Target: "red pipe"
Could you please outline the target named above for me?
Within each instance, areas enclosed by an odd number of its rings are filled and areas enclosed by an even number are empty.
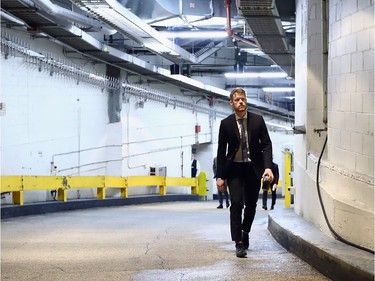
[[[231,11],[230,7],[231,5],[231,0],[225,0],[226,9],[227,17],[227,33],[229,37],[232,37],[233,36],[233,32],[231,26]]]

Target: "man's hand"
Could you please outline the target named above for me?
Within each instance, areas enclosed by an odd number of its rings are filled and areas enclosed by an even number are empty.
[[[266,168],[262,176],[263,179],[266,175],[267,176],[269,177],[269,182],[273,182],[274,178],[274,176],[271,169],[267,168]]]
[[[223,192],[224,191],[224,187],[225,181],[223,179],[219,178],[216,179],[216,184],[219,192]]]

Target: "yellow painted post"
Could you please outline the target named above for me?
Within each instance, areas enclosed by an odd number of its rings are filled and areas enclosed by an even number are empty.
[[[12,192],[12,200],[13,204],[19,205],[23,205],[24,203],[24,191],[16,191]]]
[[[23,180],[23,176],[1,176],[0,179],[0,188],[1,192],[11,192],[12,194],[12,203],[14,204],[23,205],[24,203],[24,192],[23,194],[24,189]]]
[[[121,197],[126,198],[128,197],[128,188],[126,187],[124,188],[122,188],[120,189],[121,193]]]
[[[291,165],[292,155],[290,151],[288,150],[286,150],[283,152],[284,156],[284,193],[285,199],[284,197],[285,206],[286,208],[290,208],[291,202],[291,196],[289,188],[290,188],[291,184]]]
[[[120,188],[120,196],[123,197],[127,197],[127,178],[123,177],[109,176],[105,176],[105,180],[104,178],[106,188]],[[105,193],[103,198],[103,200],[106,196],[106,195]],[[105,190],[103,191],[105,192]]]
[[[100,199],[105,199],[106,195],[106,192],[105,187],[98,187],[97,190],[97,198]]]
[[[166,190],[166,186],[164,185],[160,185],[159,188],[159,194],[162,195],[166,195],[167,194]]]
[[[59,188],[57,194],[58,192],[57,200],[60,201],[67,202],[67,191],[68,190],[64,189]]]
[[[159,184],[159,194],[161,195],[165,195],[167,194],[166,185],[166,179],[164,176],[163,182],[160,186]]]
[[[68,182],[68,180],[66,176],[63,176],[61,183],[62,188],[57,189],[57,200],[60,201],[67,202],[67,189],[71,187],[70,186]]]
[[[207,196],[207,191],[206,178],[206,174],[203,172],[201,172],[198,176],[198,195],[201,196]]]
[[[191,193],[194,194],[198,194],[198,180],[197,178],[193,178],[195,182],[195,185],[192,185],[191,188]]]
[[[128,197],[128,179],[126,178],[124,178],[124,187],[120,189],[121,193],[121,197],[126,198]]]

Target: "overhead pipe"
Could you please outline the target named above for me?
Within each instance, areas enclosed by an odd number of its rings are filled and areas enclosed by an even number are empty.
[[[18,25],[22,26],[26,26],[26,23],[9,14],[4,12],[5,11],[1,11],[0,16],[2,19],[6,19],[13,22]]]
[[[323,122],[327,127],[328,119],[328,106],[327,108],[328,100],[327,102],[328,96],[328,70],[327,72],[328,66],[328,22],[327,15],[329,15],[328,10],[327,12],[328,6],[328,0],[324,0],[321,5],[322,13],[322,47],[323,51],[322,62],[322,66],[323,84],[322,82],[323,88]]]
[[[233,36],[233,32],[231,26],[231,10],[230,5],[231,7],[231,1],[229,0],[225,0],[226,10],[227,18],[226,22],[227,20],[227,28],[226,30],[229,37],[232,37]]]
[[[113,35],[118,31],[102,24],[95,20],[83,15],[74,12],[61,7],[53,3],[49,0],[32,0],[35,4],[42,8],[44,11],[53,16],[58,17],[62,17],[67,20],[87,26],[92,28],[96,31],[100,31],[107,35]]]

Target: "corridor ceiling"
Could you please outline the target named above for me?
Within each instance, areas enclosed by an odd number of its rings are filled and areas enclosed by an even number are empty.
[[[132,0],[1,0],[1,20],[2,26],[27,29],[34,38],[49,38],[61,43],[69,52],[74,53],[121,68],[132,74],[146,76],[150,79],[172,84],[190,91],[207,95],[221,95],[218,89],[192,82],[195,77],[207,75],[226,82],[226,90],[239,86],[259,89],[266,86],[294,86],[295,0]],[[271,79],[261,79],[256,83],[251,79],[234,80],[223,75],[228,72],[281,72],[285,72],[286,77]],[[198,38],[198,33],[206,32],[202,38]],[[282,93],[291,97],[295,93]],[[213,37],[217,33],[221,33],[221,37]],[[183,36],[182,32],[188,33],[187,37]]]

